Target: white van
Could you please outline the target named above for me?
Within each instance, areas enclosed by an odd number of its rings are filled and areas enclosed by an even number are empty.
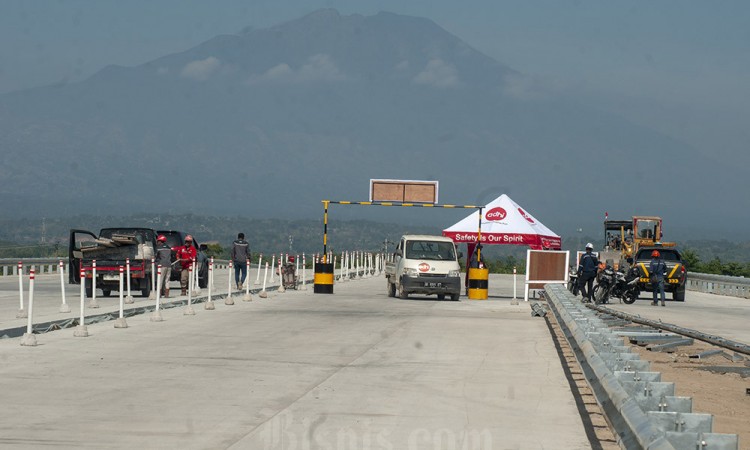
[[[394,297],[398,291],[399,298],[405,299],[410,294],[416,294],[437,295],[438,299],[444,299],[448,294],[453,302],[459,299],[461,287],[460,266],[457,259],[463,256],[457,252],[455,245],[451,239],[441,236],[417,235],[405,235],[401,239],[390,261],[386,262],[386,278],[389,297]]]

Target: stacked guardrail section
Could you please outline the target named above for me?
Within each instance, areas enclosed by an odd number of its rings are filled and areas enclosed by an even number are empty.
[[[549,284],[545,288],[550,309],[556,317],[598,401],[619,437],[621,447],[629,449],[669,450],[673,449],[724,450],[735,450],[739,448],[738,435],[712,433],[712,415],[692,413],[692,398],[675,396],[675,383],[661,381],[661,373],[650,371],[649,362],[640,360],[639,356],[598,317],[594,311],[587,308],[567,291],[563,285]]]

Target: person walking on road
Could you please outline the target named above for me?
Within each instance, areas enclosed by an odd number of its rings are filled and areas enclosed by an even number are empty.
[[[197,251],[194,245],[192,235],[186,235],[184,245],[176,248],[176,257],[181,269],[180,275],[181,295],[187,295],[187,290],[189,286],[190,268],[197,255]]]
[[[665,289],[664,285],[665,281],[664,276],[666,269],[666,264],[661,258],[659,250],[653,250],[651,254],[652,258],[649,265],[650,281],[652,285],[653,298],[652,305],[654,306],[658,305],[657,297],[657,293],[660,294],[661,302],[661,306],[665,307]]]
[[[169,285],[171,274],[172,263],[171,259],[172,255],[172,248],[166,243],[167,239],[164,235],[158,235],[157,240],[156,255],[155,262],[157,266],[161,266],[162,279],[161,280],[161,285],[157,287],[161,292],[161,296],[165,298],[169,298]]]
[[[245,239],[244,233],[238,233],[237,239],[233,242],[231,250],[231,257],[234,266],[235,282],[238,290],[241,290],[246,279],[247,273],[247,261],[250,257],[249,243]]]
[[[596,276],[599,263],[597,256],[593,252],[593,244],[587,243],[585,248],[586,252],[580,258],[578,269],[578,275],[579,285],[582,296],[583,302],[591,302],[593,293],[593,283]]]

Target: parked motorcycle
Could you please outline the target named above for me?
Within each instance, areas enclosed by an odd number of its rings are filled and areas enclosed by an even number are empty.
[[[615,284],[610,295],[621,299],[625,304],[633,304],[640,294],[640,289],[638,285],[640,276],[640,272],[636,266],[630,268],[627,272],[621,270],[616,273],[616,277]]]
[[[597,283],[593,290],[593,297],[595,304],[599,304],[608,303],[609,299],[612,295],[612,291],[616,283],[616,277],[614,269],[607,265],[598,275],[597,279]]]
[[[571,267],[569,274],[569,279],[567,287],[570,292],[575,296],[577,296],[579,292],[579,285],[578,276],[576,268]]]

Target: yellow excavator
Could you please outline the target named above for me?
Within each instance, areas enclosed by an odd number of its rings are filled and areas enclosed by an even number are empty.
[[[599,259],[608,263],[617,269],[632,264],[632,259],[640,247],[647,246],[676,247],[676,242],[662,242],[662,219],[657,216],[633,216],[631,220],[614,220],[604,219],[604,233],[605,241],[604,248],[600,255]]]

